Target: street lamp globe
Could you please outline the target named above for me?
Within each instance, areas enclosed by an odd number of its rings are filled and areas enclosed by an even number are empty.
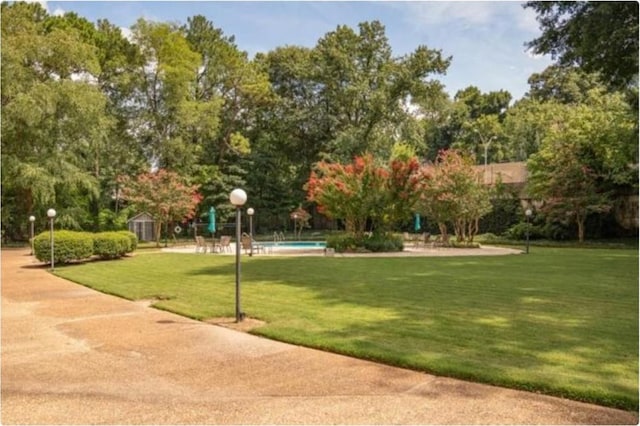
[[[52,208],[47,211],[47,216],[51,219],[55,218],[56,214],[56,210]]]
[[[256,211],[252,208],[248,208],[247,210],[247,214],[250,216],[253,216],[255,212]]]
[[[229,198],[231,203],[232,204],[237,207],[239,207],[245,204],[247,200],[247,195],[245,191],[241,189],[237,188],[232,191]]]
[[[35,215],[34,217],[33,215],[29,217],[29,220],[32,224],[35,220]]]
[[[531,217],[533,212],[532,211],[531,209],[526,209],[525,214],[527,217]]]

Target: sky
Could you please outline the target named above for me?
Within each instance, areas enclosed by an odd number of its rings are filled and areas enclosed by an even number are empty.
[[[292,45],[312,47],[327,33],[335,30],[338,25],[347,25],[357,30],[359,22],[377,20],[383,23],[394,56],[409,54],[421,45],[440,50],[445,57],[452,56],[452,61],[446,75],[435,75],[452,97],[458,90],[474,85],[484,93],[503,89],[510,92],[514,100],[520,99],[529,89],[527,81],[531,74],[542,71],[553,62],[549,56],[536,56],[527,51],[525,43],[541,35],[533,10],[522,8],[522,2],[502,1],[482,2],[476,1],[276,1],[45,1],[41,1],[51,14],[73,12],[93,22],[103,18],[126,30],[132,26],[138,18],[163,22],[186,23],[187,18],[198,14],[203,15],[227,35],[234,35],[237,46],[251,57],[258,52],[267,52],[279,46]]]

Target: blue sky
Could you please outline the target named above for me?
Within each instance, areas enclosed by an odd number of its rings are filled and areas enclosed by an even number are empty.
[[[528,91],[527,79],[532,73],[544,70],[552,62],[549,56],[533,56],[525,50],[524,43],[540,35],[534,12],[528,9],[523,9],[520,2],[498,1],[491,2],[379,1],[374,2],[250,1],[223,2],[213,1],[127,1],[107,2],[43,1],[50,13],[75,12],[93,22],[99,19],[108,19],[111,23],[127,29],[139,18],[167,22],[185,23],[188,17],[198,14],[204,15],[227,35],[234,35],[239,48],[248,52],[251,57],[258,52],[266,52],[282,45],[298,45],[313,47],[319,39],[339,25],[346,24],[357,30],[357,24],[364,21],[379,20],[386,26],[386,33],[395,56],[411,53],[421,43],[432,49],[440,49],[445,56],[453,56],[447,75],[436,77],[444,84],[451,97],[458,90],[474,84],[484,92],[503,89],[508,90],[516,101]]]

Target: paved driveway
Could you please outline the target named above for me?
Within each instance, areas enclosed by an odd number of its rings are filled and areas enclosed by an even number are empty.
[[[637,414],[540,395],[443,378],[272,341],[225,328],[195,321],[93,291],[51,275],[24,250],[2,250],[2,424],[405,424],[558,424],[637,424]]]

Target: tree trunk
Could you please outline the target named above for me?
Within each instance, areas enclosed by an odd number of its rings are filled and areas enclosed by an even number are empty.
[[[580,243],[584,243],[584,231],[585,217],[578,216],[577,215],[576,220],[578,227],[578,239]]]

